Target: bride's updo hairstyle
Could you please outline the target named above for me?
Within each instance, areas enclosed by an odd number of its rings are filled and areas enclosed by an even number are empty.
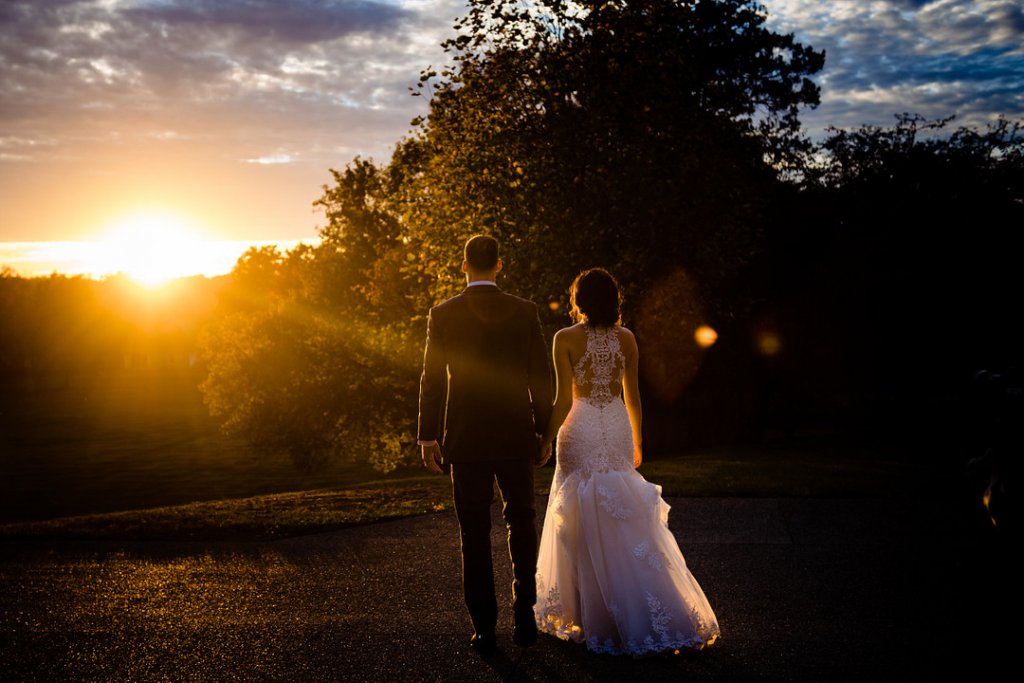
[[[570,288],[571,317],[576,323],[581,321],[593,326],[610,327],[620,322],[620,296],[618,283],[610,273],[602,268],[593,268],[584,271],[575,278]]]

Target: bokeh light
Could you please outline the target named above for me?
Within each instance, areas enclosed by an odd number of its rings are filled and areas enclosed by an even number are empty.
[[[707,325],[700,325],[694,333],[694,338],[698,345],[704,348],[708,348],[714,344],[718,338],[718,334],[715,329]]]
[[[780,338],[775,332],[761,332],[757,337],[757,347],[761,354],[770,357],[776,356],[781,351],[782,343]]]
[[[663,401],[671,402],[681,394],[697,374],[705,355],[702,347],[687,341],[695,338],[696,332],[706,318],[703,302],[696,280],[681,268],[677,268],[664,277],[651,284],[637,311],[635,329],[641,349],[640,360],[642,373],[654,393]]]

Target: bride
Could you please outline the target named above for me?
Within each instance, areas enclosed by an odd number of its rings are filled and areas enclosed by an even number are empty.
[[[661,497],[661,487],[647,482],[636,470],[641,461],[641,406],[637,383],[638,351],[634,335],[619,323],[619,293],[617,283],[605,269],[593,268],[578,275],[570,289],[573,318],[577,324],[559,331],[554,338],[553,353],[557,384],[553,416],[543,440],[545,453],[557,434],[557,461],[540,543],[537,574],[538,600],[534,613],[540,630],[564,640],[585,643],[589,650],[601,653],[640,655],[683,648],[699,649],[714,642],[720,633],[718,622],[698,583],[690,573],[667,523],[669,507]]]

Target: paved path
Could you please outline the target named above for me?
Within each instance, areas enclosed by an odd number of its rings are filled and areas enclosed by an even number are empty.
[[[719,618],[724,637],[713,649],[700,653],[634,659],[591,655],[580,647],[542,636],[539,644],[523,653],[512,645],[508,628],[499,634],[500,654],[486,661],[467,648],[470,629],[459,589],[456,521],[450,512],[271,542],[84,544],[66,543],[51,547],[9,543],[0,547],[0,680],[576,681],[839,680],[922,680],[928,673],[961,665],[984,668],[1001,653],[990,618],[999,613],[1001,581],[978,578],[1003,571],[993,540],[954,530],[947,511],[914,501],[802,499],[671,499],[670,525]],[[493,531],[499,587],[510,582],[500,527]]]

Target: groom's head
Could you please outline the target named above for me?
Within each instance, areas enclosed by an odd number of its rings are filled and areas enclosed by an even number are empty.
[[[466,243],[464,249],[464,260],[462,268],[469,276],[471,280],[480,279],[492,280],[501,268],[501,264],[498,254],[498,243],[496,239],[487,235],[477,235],[470,238]]]

